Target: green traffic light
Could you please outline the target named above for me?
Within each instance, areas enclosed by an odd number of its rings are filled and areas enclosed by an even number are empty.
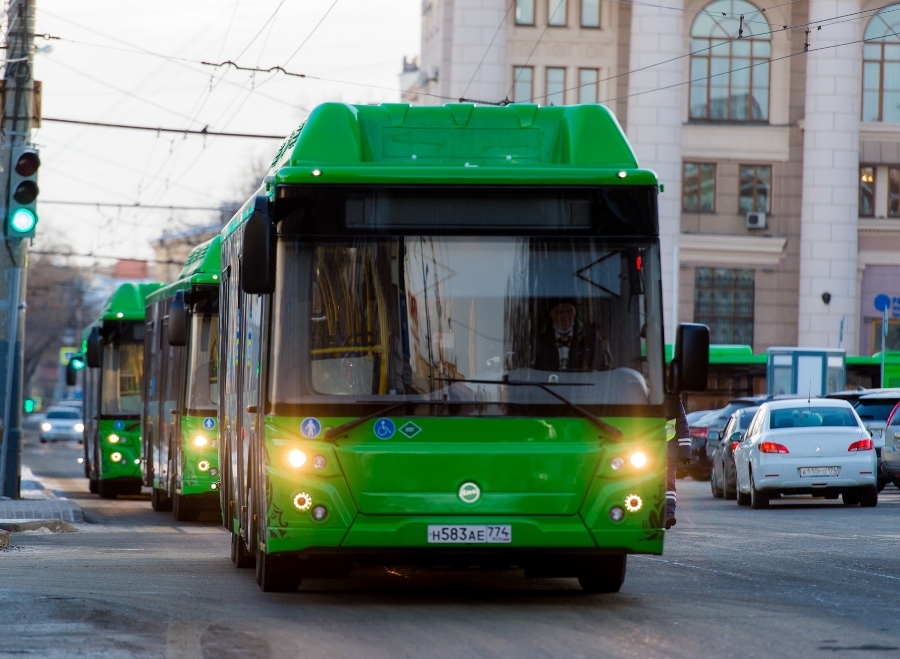
[[[76,358],[74,358],[69,361],[75,370],[80,370],[84,368],[85,364],[84,360]]]
[[[24,413],[29,414],[33,412],[35,408],[35,402],[31,399],[25,399],[23,403]]]
[[[24,234],[32,231],[35,227],[37,222],[37,218],[34,212],[26,208],[20,208],[15,210],[10,218],[10,225],[16,232]]]

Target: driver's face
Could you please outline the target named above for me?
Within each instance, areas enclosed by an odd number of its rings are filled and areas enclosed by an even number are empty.
[[[576,312],[575,306],[570,303],[563,303],[555,306],[550,312],[553,323],[559,330],[566,330],[572,327],[574,323]]]

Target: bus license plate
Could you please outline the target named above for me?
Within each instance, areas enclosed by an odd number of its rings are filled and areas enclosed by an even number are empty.
[[[841,467],[809,467],[807,468],[799,468],[799,473],[800,477],[836,477],[840,475]]]
[[[506,544],[511,543],[511,525],[428,525],[427,532],[427,543],[468,543],[491,544]]]

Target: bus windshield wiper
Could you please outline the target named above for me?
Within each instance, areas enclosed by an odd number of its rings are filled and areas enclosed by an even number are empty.
[[[368,415],[363,416],[330,429],[325,432],[324,437],[326,441],[334,441],[338,436],[355,427],[362,424],[371,419],[385,415],[398,408],[405,406],[409,402],[404,400],[384,407]]]
[[[489,384],[516,386],[534,386],[540,388],[583,417],[591,421],[612,440],[616,441],[622,438],[622,431],[575,403],[554,391],[547,383],[506,379],[498,380],[490,380],[443,378],[436,378],[436,380],[454,383]],[[593,386],[589,383],[567,383],[567,386]]]

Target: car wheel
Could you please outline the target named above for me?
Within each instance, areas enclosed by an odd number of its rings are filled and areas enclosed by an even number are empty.
[[[626,570],[626,554],[605,556],[598,571],[579,576],[578,581],[584,591],[588,593],[618,593],[624,581]]]
[[[878,500],[878,490],[874,488],[863,488],[860,493],[860,507],[873,507],[877,506]]]
[[[764,509],[769,507],[769,496],[763,493],[756,488],[752,470],[750,473],[750,506],[754,509]]]
[[[742,506],[748,506],[751,502],[751,498],[749,493],[745,493],[740,490],[739,483],[736,483],[736,499],[737,505]]]
[[[849,490],[842,492],[842,498],[844,505],[858,505],[861,500],[861,495],[859,490]]]
[[[881,492],[885,487],[889,481],[886,477],[878,476],[877,483],[877,492]]]
[[[723,493],[721,487],[719,487],[719,480],[714,469],[711,474],[710,483],[711,493],[714,498],[723,498]]]
[[[894,485],[899,489],[900,489],[900,478],[894,478],[893,481]]]
[[[47,443],[47,440],[45,438],[41,437],[39,441],[43,444]]]

